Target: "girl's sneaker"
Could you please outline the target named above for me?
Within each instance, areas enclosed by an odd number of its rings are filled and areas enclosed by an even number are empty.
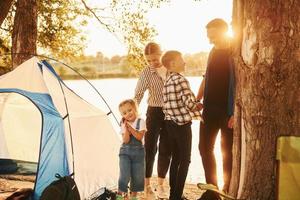
[[[152,189],[151,185],[148,185],[145,189],[144,193],[146,200],[155,200],[156,198],[155,194]]]
[[[166,191],[163,186],[164,185],[158,185],[157,190],[157,195],[159,199],[168,199],[168,195]]]

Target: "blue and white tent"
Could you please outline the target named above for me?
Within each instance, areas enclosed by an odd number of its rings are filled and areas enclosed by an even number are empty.
[[[93,193],[102,187],[116,187],[118,176],[118,150],[120,141],[105,113],[87,102],[70,90],[57,75],[53,69],[48,63],[39,61],[36,57],[32,57],[14,70],[0,77],[0,159],[8,159],[39,163],[37,168],[33,199],[38,199],[46,186],[56,179],[54,174],[58,173],[62,176],[75,172],[75,179],[82,199],[86,199]]]

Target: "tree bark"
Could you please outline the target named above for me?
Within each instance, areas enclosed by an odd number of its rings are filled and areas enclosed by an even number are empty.
[[[278,178],[276,174],[276,141],[278,136],[287,135],[300,135],[300,61],[299,57],[300,39],[300,0],[234,0],[233,19],[233,24],[236,35],[236,40],[235,57],[237,82],[235,119],[236,119],[234,143],[234,154],[233,173],[230,190],[232,195],[249,200],[269,200],[276,199],[276,179]]]
[[[13,0],[1,0],[0,3],[0,26],[1,26],[9,11],[12,4]]]
[[[36,0],[18,0],[17,3],[16,14],[15,14],[13,30],[12,39],[12,59],[14,68],[31,57],[32,57],[32,54],[36,54],[37,27],[37,5]]]

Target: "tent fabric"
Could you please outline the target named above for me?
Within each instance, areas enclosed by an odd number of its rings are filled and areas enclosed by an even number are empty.
[[[300,137],[290,136],[280,136],[277,141],[277,160],[279,161],[279,165],[278,195],[278,200],[287,200],[285,199],[294,200],[299,199],[300,195],[300,172],[299,174],[300,168]]]
[[[42,129],[42,119],[40,110],[27,98],[15,92],[18,91],[6,90],[1,90],[0,98],[5,99],[5,103],[1,103],[2,107],[1,112],[1,132],[4,134],[0,134],[1,142],[1,150],[0,154],[1,158],[13,158],[17,160],[21,160],[22,159],[31,162],[37,162],[38,158],[40,138],[40,134]],[[1,93],[6,91],[10,93]],[[30,135],[28,134],[28,130],[30,130]]]
[[[15,93],[20,95],[14,95],[13,101],[8,100],[4,106],[4,112],[10,113],[10,116],[2,115],[4,116],[3,125],[3,133],[7,141],[8,153],[7,158],[18,160],[24,160],[33,162],[37,162],[39,160],[38,170],[36,179],[39,184],[36,184],[36,190],[39,194],[43,189],[53,181],[52,175],[56,173],[63,175],[67,175],[69,174],[67,162],[65,141],[64,138],[64,126],[63,121],[59,114],[56,110],[52,102],[51,97],[47,94],[32,93],[17,89],[0,89],[1,93]],[[14,119],[19,117],[20,121],[26,120],[23,113],[28,113],[24,115],[26,116],[30,115],[30,109],[23,109],[24,103],[19,103],[18,99],[21,99],[25,97],[30,99],[41,113],[42,120],[40,120],[41,124],[41,129],[39,132],[44,134],[35,135],[38,136],[34,138],[36,143],[41,143],[38,145],[32,145],[30,141],[27,141],[33,139],[30,134],[31,130],[31,127],[20,126],[16,126]],[[15,124],[6,129],[6,125],[11,121]],[[38,155],[39,150],[40,154]]]
[[[40,68],[37,63],[39,63],[39,60],[35,57],[32,58],[23,63],[12,71],[2,76],[0,76],[0,88],[15,88],[26,91],[31,92],[44,93],[48,93],[48,90],[46,86],[45,81],[42,76],[42,74]]]
[[[68,113],[71,127],[67,124],[67,120],[65,120],[65,126],[67,129],[71,128],[73,144],[75,172],[75,180],[80,191],[84,191],[81,196],[87,196],[99,189],[98,185],[112,187],[116,187],[118,176],[118,154],[120,143],[119,137],[115,132],[105,112],[88,103],[67,87],[64,83],[59,81],[53,73],[51,69],[48,71],[46,67],[43,71],[43,75],[46,81],[47,88],[52,96],[54,103],[63,117]],[[58,92],[58,88],[62,88],[63,94]],[[67,101],[67,108],[64,103],[64,97]],[[91,158],[91,162],[87,162],[87,158]],[[94,157],[91,157],[91,151],[93,151]],[[71,156],[71,150],[69,147],[69,153]],[[94,176],[96,172],[99,176]],[[72,167],[71,162],[68,166]],[[77,170],[78,168],[83,170]]]
[[[45,187],[55,180],[55,174],[66,175],[75,172],[75,180],[79,190],[82,199],[88,198],[93,193],[102,187],[116,187],[118,178],[118,150],[120,143],[118,136],[115,132],[106,114],[80,97],[65,85],[48,62],[40,62],[35,56],[19,66],[13,71],[0,77],[0,137],[3,139],[0,143],[0,159],[14,159],[38,163],[37,175],[34,192],[34,199],[38,199]]]

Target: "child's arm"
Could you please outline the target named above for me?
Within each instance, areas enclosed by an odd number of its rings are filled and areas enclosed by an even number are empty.
[[[190,88],[188,81],[184,78],[182,76],[179,83],[181,87],[181,98],[183,102],[187,109],[189,109],[191,111],[197,110],[197,102],[195,97],[193,93]]]
[[[142,141],[143,138],[146,131],[144,130],[139,131],[130,126],[127,122],[126,124],[126,128],[130,134],[132,134],[137,140]]]
[[[130,133],[126,127],[127,122],[122,122],[125,123],[121,125],[123,126],[122,129],[122,137],[123,143],[127,144],[130,140]]]
[[[198,100],[202,100],[202,99],[204,95],[205,82],[205,78],[203,78],[203,79],[200,86],[198,91],[197,98]]]

